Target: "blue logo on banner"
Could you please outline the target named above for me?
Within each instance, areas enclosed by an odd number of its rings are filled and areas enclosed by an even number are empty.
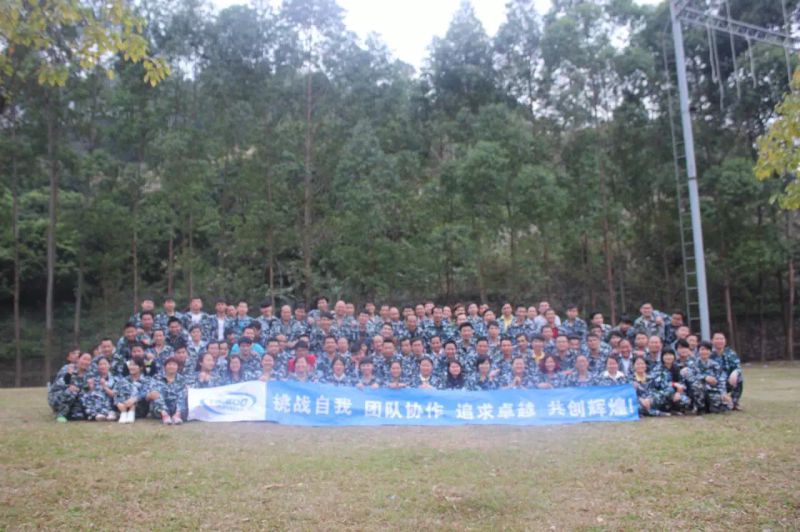
[[[256,402],[256,397],[251,394],[243,392],[228,392],[215,397],[209,397],[201,400],[201,405],[210,412],[219,415],[224,415],[242,412],[252,407]]]
[[[487,392],[437,391],[410,389],[400,390],[382,389],[361,391],[357,389],[309,383],[285,382],[270,382],[267,389],[266,420],[285,424],[323,426],[366,425],[447,425],[478,424],[535,425],[574,423],[593,421],[638,421],[638,402],[634,388],[631,384],[617,386],[568,388],[545,390],[503,390]]]

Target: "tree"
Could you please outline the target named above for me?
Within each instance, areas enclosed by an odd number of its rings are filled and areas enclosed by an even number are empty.
[[[777,117],[771,124],[767,132],[758,139],[758,161],[755,167],[755,175],[760,181],[764,181],[777,178],[782,181],[782,191],[774,197],[782,208],[795,210],[800,209],[800,181],[797,174],[800,169],[800,103],[800,69],[796,69],[793,76],[792,89],[776,107],[775,112]]]
[[[103,68],[108,59],[120,55],[126,60],[143,63],[145,71],[144,80],[154,86],[168,75],[170,69],[162,59],[149,56],[147,40],[141,35],[143,28],[142,19],[136,16],[124,0],[113,0],[99,5],[73,0],[60,0],[52,2],[33,2],[26,0],[14,0],[0,5],[0,63],[1,97],[11,100],[13,105],[14,95],[9,93],[9,79],[17,75],[34,75],[40,85],[54,87],[47,94],[47,156],[50,188],[47,257],[47,291],[45,337],[45,378],[49,379],[51,372],[50,362],[53,355],[53,317],[56,256],[56,233],[59,181],[58,145],[60,132],[58,126],[59,88],[66,85],[71,74]],[[20,71],[16,59],[17,53],[28,57],[37,64],[34,72]],[[106,70],[111,76],[113,71]]]

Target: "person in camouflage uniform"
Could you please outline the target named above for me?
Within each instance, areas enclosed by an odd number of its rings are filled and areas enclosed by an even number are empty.
[[[670,348],[666,348],[662,351],[660,364],[653,371],[653,376],[656,380],[660,380],[659,387],[668,391],[666,399],[663,406],[665,411],[673,413],[682,414],[691,410],[692,404],[691,400],[688,394],[689,385],[687,379],[681,375],[680,367],[676,363],[676,356],[674,351]]]
[[[710,357],[718,363],[727,377],[726,384],[726,390],[728,395],[730,395],[734,410],[740,410],[739,404],[743,391],[743,386],[744,382],[740,357],[731,347],[727,346],[727,340],[723,332],[715,332],[712,337],[712,341],[713,349]]]
[[[187,414],[188,409],[187,400],[187,388],[185,380],[178,372],[179,362],[173,357],[166,360],[164,367],[164,373],[156,378],[156,383],[158,391],[164,402],[164,413],[167,415],[162,415],[164,424],[181,425]]]
[[[661,379],[657,379],[652,375],[647,373],[647,364],[643,357],[637,357],[634,363],[634,372],[631,381],[636,389],[639,406],[639,411],[640,415],[649,416],[656,416],[669,415],[662,411],[669,400],[671,393],[671,387]]]
[[[566,318],[559,327],[559,334],[563,334],[567,336],[577,336],[582,342],[588,333],[588,328],[586,322],[579,317],[579,311],[577,305],[569,304],[566,309]]]
[[[616,356],[612,355],[606,359],[606,367],[604,371],[595,378],[595,385],[602,386],[609,386],[620,385],[628,383],[628,376],[624,373],[620,367],[619,360]]]
[[[88,392],[84,393],[81,398],[84,410],[88,420],[105,421],[112,421],[118,419],[113,404],[113,399],[117,393],[114,388],[117,379],[123,378],[113,376],[110,371],[110,365],[106,359],[100,359],[97,365],[97,374],[87,380]]]
[[[726,376],[719,363],[711,358],[713,347],[710,342],[704,341],[699,344],[698,355],[693,366],[692,371],[690,394],[698,413],[720,413],[728,410],[728,404],[733,405],[727,393],[727,387]]]
[[[498,389],[500,385],[500,381],[497,373],[492,371],[492,364],[489,356],[479,355],[475,362],[476,366],[467,379],[466,389],[474,391],[489,391]]]
[[[143,360],[134,357],[128,363],[128,370],[129,374],[127,378],[132,391],[128,403],[135,403],[135,418],[145,418],[149,416],[156,418],[163,418],[166,413],[166,406],[160,393],[155,379],[145,374],[145,365]]]
[[[90,377],[90,368],[93,360],[89,353],[82,353],[74,364],[68,364],[65,370],[59,374],[49,389],[48,397],[50,405],[58,422],[65,422],[69,420],[84,420],[86,416],[83,405],[83,395],[89,392],[88,381]]]

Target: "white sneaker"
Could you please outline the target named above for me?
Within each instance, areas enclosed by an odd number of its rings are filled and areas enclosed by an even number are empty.
[[[95,416],[95,421],[105,421],[107,420],[107,416],[102,414],[100,414]]]
[[[128,411],[128,414],[127,423],[131,423],[130,424],[134,423],[135,419],[135,410],[132,409]]]
[[[118,421],[118,423],[123,424],[127,423],[127,412],[121,412]]]
[[[118,418],[117,417],[116,413],[112,411],[106,417],[108,421],[114,421]]]

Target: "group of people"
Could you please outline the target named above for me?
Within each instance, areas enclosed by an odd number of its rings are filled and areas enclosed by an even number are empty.
[[[331,309],[328,298],[320,297],[314,310],[283,304],[275,315],[272,301],[262,301],[257,318],[250,315],[248,303],[243,300],[234,305],[218,298],[213,315],[204,312],[202,298],[193,297],[186,312],[178,312],[175,300],[167,296],[159,313],[151,297],[141,301],[141,309],[129,318],[118,341],[106,337],[88,353],[75,346],[49,387],[48,400],[58,421],[81,420],[133,422],[135,418],[154,417],[165,424],[180,425],[187,419],[187,388],[205,388],[253,380],[290,380],[360,388],[493,390],[498,389],[536,389],[633,384],[637,392],[640,414],[652,416],[716,413],[739,409],[744,384],[740,359],[721,332],[714,333],[710,341],[700,341],[680,310],[667,315],[644,303],[636,320],[624,315],[614,327],[605,323],[601,312],[592,312],[584,322],[576,305],[567,305],[562,317],[546,301],[534,306],[503,304],[498,315],[487,305],[476,304],[441,306],[428,302],[402,308],[367,303],[358,312],[353,304],[337,300]]]

